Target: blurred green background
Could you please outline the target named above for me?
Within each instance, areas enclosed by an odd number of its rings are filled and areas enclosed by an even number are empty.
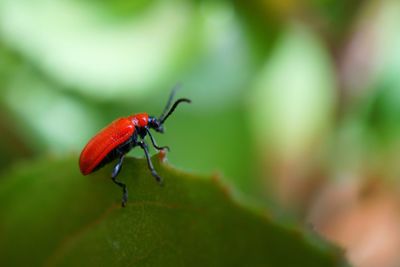
[[[35,0],[0,0],[0,172],[5,173],[14,164],[46,156],[57,157],[78,156],[85,143],[100,129],[116,118],[144,111],[158,116],[161,112],[171,89],[178,81],[184,85],[178,96],[192,98],[192,105],[181,106],[167,123],[165,135],[156,135],[158,143],[172,147],[167,159],[175,166],[194,173],[207,174],[219,173],[247,198],[267,206],[277,217],[307,223],[311,215],[316,223],[326,218],[319,206],[327,189],[340,187],[333,199],[343,199],[340,194],[357,184],[356,197],[371,180],[397,191],[400,174],[400,44],[400,2],[396,0],[320,0],[298,1],[291,0],[241,1],[143,1],[117,0],[113,1]],[[320,230],[342,245],[352,248],[341,236]],[[357,266],[395,266],[391,265],[365,265],[356,255],[352,259]],[[397,256],[385,255],[384,260],[397,262]],[[132,151],[131,155],[142,156],[141,151]]]

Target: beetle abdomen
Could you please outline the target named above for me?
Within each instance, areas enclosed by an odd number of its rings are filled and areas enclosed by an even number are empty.
[[[110,152],[128,140],[133,135],[135,131],[135,127],[132,122],[132,121],[127,118],[121,118],[114,121],[109,125],[104,128],[96,135],[90,140],[83,150],[80,156],[79,163],[81,172],[85,175],[89,174],[95,170],[96,168]]]

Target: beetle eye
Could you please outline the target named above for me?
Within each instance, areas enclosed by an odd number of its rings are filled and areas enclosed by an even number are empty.
[[[152,117],[149,117],[148,124],[150,128],[156,129],[158,125],[156,119]]]

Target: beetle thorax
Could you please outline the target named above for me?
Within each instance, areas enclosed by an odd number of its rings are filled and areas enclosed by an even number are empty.
[[[148,119],[149,117],[147,113],[140,113],[133,115],[128,118],[131,119],[132,123],[137,127],[146,127],[148,124]]]

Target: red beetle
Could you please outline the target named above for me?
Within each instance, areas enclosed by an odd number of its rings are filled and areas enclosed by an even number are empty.
[[[123,193],[122,202],[123,208],[126,204],[128,196],[128,192],[125,184],[116,179],[121,169],[125,155],[134,147],[139,146],[143,149],[151,173],[160,184],[162,184],[162,178],[159,176],[154,168],[149,155],[148,147],[144,139],[148,135],[154,147],[158,150],[169,149],[167,146],[159,147],[156,143],[150,131],[152,129],[163,134],[164,130],[163,125],[166,120],[174,111],[178,105],[183,102],[192,103],[189,99],[183,98],[179,99],[171,106],[174,95],[179,87],[177,86],[172,91],[166,106],[161,116],[157,118],[146,113],[141,113],[122,118],[117,119],[103,129],[88,142],[81,153],[79,161],[80,170],[83,175],[87,175],[99,169],[116,159],[118,159],[111,176],[113,182],[122,188]]]

